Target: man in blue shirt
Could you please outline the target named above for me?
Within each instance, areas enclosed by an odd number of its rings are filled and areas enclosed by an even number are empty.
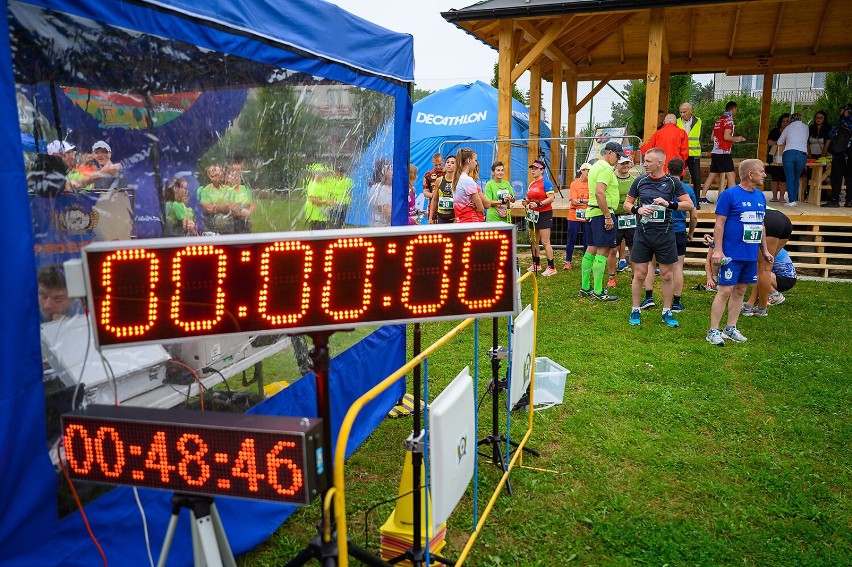
[[[678,259],[674,267],[673,278],[673,295],[672,312],[680,312],[684,310],[681,300],[684,284],[684,270],[687,242],[692,239],[698,220],[697,211],[700,207],[693,188],[686,184],[681,179],[681,184],[695,207],[688,212],[689,220],[689,226],[687,231],[687,211],[683,210],[672,211],[673,230],[675,234]],[[673,158],[668,163],[669,174],[674,177],[680,179],[685,168],[685,163],[679,158]]]
[[[763,161],[755,159],[742,160],[739,167],[740,183],[720,194],[715,211],[714,241],[715,245],[711,259],[712,263],[719,266],[718,291],[711,308],[711,324],[706,339],[710,344],[723,346],[725,338],[737,342],[746,342],[747,338],[737,329],[736,325],[742,306],[744,295],[748,285],[757,282],[757,257],[760,252],[770,265],[774,259],[767,246],[763,223],[766,210],[766,199],[760,189],[766,176]],[[727,324],[720,332],[719,325],[726,307],[728,312]]]

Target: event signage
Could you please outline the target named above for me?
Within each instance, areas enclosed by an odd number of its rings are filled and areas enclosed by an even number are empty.
[[[66,469],[73,479],[105,483],[138,486],[182,492],[278,501],[295,504],[307,504],[323,491],[322,424],[321,419],[144,408],[125,406],[93,405],[62,416]]]
[[[84,249],[83,260],[91,317],[98,346],[174,341],[201,335],[254,334],[341,329],[359,325],[511,314],[514,304],[515,226],[502,223],[473,223],[465,224],[222,236],[93,243]]]

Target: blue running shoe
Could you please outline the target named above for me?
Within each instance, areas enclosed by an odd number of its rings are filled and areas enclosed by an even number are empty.
[[[589,298],[593,293],[592,289],[588,289],[588,290],[580,288],[578,296],[580,298]]]
[[[670,311],[666,311],[662,316],[662,321],[672,328],[679,327],[679,324]]]
[[[706,341],[711,344],[715,346],[724,346],[725,344],[723,337],[721,333],[718,329],[709,329],[706,336]]]
[[[646,309],[655,307],[656,305],[652,296],[651,298],[646,298],[642,301],[640,305],[640,309]]]
[[[593,291],[589,297],[592,301],[607,302],[613,302],[618,300],[618,296],[611,295],[610,296],[606,290],[603,290],[601,294],[598,294]]]
[[[622,259],[618,261],[616,269],[617,272],[622,272],[627,268],[628,264],[626,260]]]
[[[637,326],[641,325],[641,311],[638,309],[633,309],[630,314],[629,321],[630,326]]]
[[[680,312],[684,311],[685,307],[681,304],[683,303],[677,302],[679,303],[673,303],[671,309],[672,312]]]

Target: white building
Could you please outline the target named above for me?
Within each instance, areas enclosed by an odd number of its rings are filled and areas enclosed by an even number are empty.
[[[823,93],[825,86],[826,72],[816,72],[814,73],[779,74],[773,75],[772,98],[779,101],[794,101],[798,104],[811,105]],[[719,100],[724,99],[736,94],[747,93],[757,97],[762,97],[763,75],[752,75],[730,76],[718,72],[714,76],[714,99]]]

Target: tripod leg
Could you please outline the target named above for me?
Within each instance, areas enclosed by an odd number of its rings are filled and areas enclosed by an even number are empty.
[[[216,538],[216,534],[212,518],[210,515],[195,519],[193,513],[193,519],[200,548],[203,553],[203,560],[202,565],[206,565],[206,567],[224,567],[219,549],[219,545]],[[202,557],[196,554],[196,564]],[[195,535],[192,540],[195,542]]]
[[[157,567],[165,567],[167,559],[174,536],[179,516],[179,509],[177,512],[173,512],[170,519],[165,536],[158,561]]]
[[[540,457],[540,453],[536,450],[525,446],[522,449],[522,450],[534,456],[539,457]],[[519,445],[518,443],[511,441],[510,440],[510,445],[517,448]]]
[[[224,567],[236,567],[236,562],[231,549],[219,515],[214,503],[210,505],[210,515],[212,522],[219,551]]]
[[[364,564],[373,567],[389,567],[390,564],[353,543],[349,540],[348,544],[349,554]]]
[[[292,559],[286,563],[285,567],[299,567],[308,563],[312,559],[314,558],[315,554],[311,547],[306,547],[301,551]]]
[[[493,442],[493,447],[494,461],[501,469],[505,474],[507,467],[502,453],[500,450],[500,443],[498,439]],[[510,497],[513,496],[513,491],[509,480],[507,477],[505,484],[508,493]]]

